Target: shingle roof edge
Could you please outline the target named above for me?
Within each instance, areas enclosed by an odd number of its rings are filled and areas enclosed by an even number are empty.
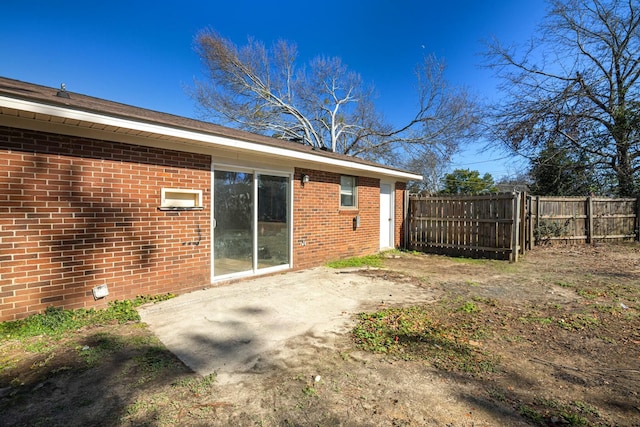
[[[185,117],[129,105],[77,93],[3,77],[0,77],[0,95],[43,104],[123,119],[139,121],[164,127],[204,133],[297,152],[306,153],[316,156],[321,163],[321,158],[345,161],[357,164],[371,166],[406,175],[418,175],[412,172],[384,165],[354,157],[322,150],[315,150],[310,146],[231,128]]]

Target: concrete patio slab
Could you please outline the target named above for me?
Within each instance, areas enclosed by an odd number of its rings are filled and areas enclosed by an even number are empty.
[[[384,275],[366,276],[352,270],[338,270],[321,267],[312,269],[253,279],[182,295],[170,300],[144,306],[139,309],[142,319],[167,347],[188,366],[201,375],[216,373],[219,382],[234,382],[241,374],[258,372],[278,363],[278,358],[287,357],[280,351],[290,339],[304,335],[313,338],[317,345],[331,345],[332,339],[350,330],[354,321],[353,315],[364,310],[401,303],[423,302],[433,300],[433,293],[407,281],[402,283],[385,279]]]

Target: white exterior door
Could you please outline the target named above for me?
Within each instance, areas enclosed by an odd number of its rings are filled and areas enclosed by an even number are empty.
[[[394,237],[393,233],[394,229],[393,189],[392,184],[386,183],[381,183],[380,190],[380,249],[386,249],[393,248]]]

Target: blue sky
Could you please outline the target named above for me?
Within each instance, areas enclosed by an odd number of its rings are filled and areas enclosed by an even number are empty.
[[[415,105],[414,68],[425,54],[435,54],[447,62],[446,78],[451,85],[464,86],[481,99],[496,98],[496,83],[489,70],[481,68],[483,47],[482,41],[495,36],[504,43],[523,42],[529,38],[544,15],[546,5],[544,0],[326,0],[320,2],[280,0],[264,1],[233,0],[229,1],[153,1],[131,0],[92,1],[33,0],[4,2],[0,16],[0,76],[56,87],[65,82],[67,90],[146,108],[198,119],[194,102],[184,90],[202,75],[202,68],[193,49],[193,40],[199,30],[210,27],[241,46],[251,36],[268,44],[281,38],[297,44],[301,59],[322,55],[339,56],[350,69],[360,73],[365,81],[374,83],[379,94],[378,105],[388,119],[399,124],[410,117]],[[467,147],[455,157],[453,167],[468,168],[490,173],[497,179],[504,175],[518,172],[523,163],[513,159],[500,159],[506,155],[498,151],[480,152],[486,143],[480,141]]]

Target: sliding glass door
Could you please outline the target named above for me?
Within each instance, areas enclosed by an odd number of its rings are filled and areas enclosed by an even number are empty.
[[[228,170],[214,170],[214,196],[213,200],[215,225],[213,234],[214,250],[213,259],[214,277],[241,274],[251,274],[263,269],[289,265],[290,253],[290,188],[288,176]]]
[[[258,223],[257,244],[258,268],[265,268],[289,263],[289,224],[288,193],[289,181],[288,177],[263,175],[258,175]]]
[[[215,221],[214,236],[214,271],[216,276],[248,271],[253,268],[253,189],[253,174],[244,172],[222,171],[214,171],[214,217]]]

